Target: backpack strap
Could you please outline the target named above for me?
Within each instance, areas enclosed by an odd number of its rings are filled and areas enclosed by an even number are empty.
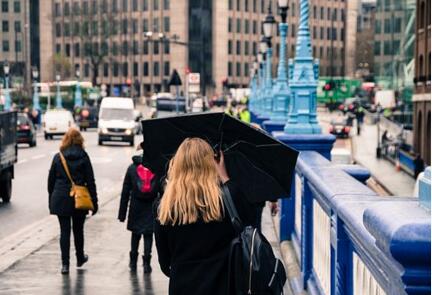
[[[75,184],[71,176],[66,160],[61,151],[59,154],[61,159],[62,165],[73,187],[74,185],[75,187]]]
[[[230,192],[226,184],[223,184],[222,186],[223,196],[222,194],[223,200],[223,202],[230,218],[230,220],[236,232],[238,233],[242,232],[242,231],[244,227],[242,221],[239,216],[234,203]]]

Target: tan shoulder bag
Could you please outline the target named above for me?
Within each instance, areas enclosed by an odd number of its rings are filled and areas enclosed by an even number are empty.
[[[61,161],[67,175],[72,185],[70,193],[70,197],[74,197],[75,201],[75,208],[79,210],[94,210],[94,206],[88,188],[85,186],[76,185],[71,176],[66,160],[61,152],[60,153]]]

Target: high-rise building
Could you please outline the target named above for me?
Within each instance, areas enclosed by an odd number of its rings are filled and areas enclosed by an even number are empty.
[[[431,160],[431,0],[416,0],[416,7],[415,42],[415,75],[414,80],[415,86],[413,98],[413,120],[414,148],[415,152],[419,153],[423,160],[430,166]]]
[[[11,86],[17,88],[24,88],[29,86],[31,82],[31,66],[39,66],[39,55],[38,51],[39,47],[38,34],[38,21],[39,7],[38,9],[39,0],[34,0],[30,1],[24,0],[0,0],[0,43],[0,72],[3,72],[3,64],[6,60],[10,65],[10,75],[12,84]]]
[[[59,71],[65,76],[73,76],[75,67],[80,70],[82,79],[91,80],[98,84],[106,84],[112,89],[119,89],[128,84],[134,86],[137,95],[147,95],[151,93],[169,90],[168,83],[172,70],[176,68],[184,82],[185,72],[196,72],[201,74],[201,87],[209,95],[222,93],[222,81],[226,79],[231,87],[248,87],[250,66],[259,50],[259,41],[261,37],[261,22],[267,13],[269,3],[272,3],[272,12],[278,21],[277,1],[261,0],[179,0],[175,1],[165,0],[46,0],[40,4],[41,47],[42,79],[46,81],[53,80],[55,73]],[[354,61],[356,14],[353,20],[349,8],[350,1],[329,1],[311,0],[311,34],[314,57],[321,58],[321,75],[334,76],[354,75]],[[299,11],[299,0],[290,1],[288,45],[288,57],[294,57]],[[274,56],[278,56],[278,36],[273,37]],[[276,70],[277,58],[273,58],[273,63]],[[353,35],[347,31],[354,29]]]
[[[357,19],[357,27],[356,50],[355,66],[356,72],[356,76],[360,78],[370,78],[374,71],[374,39],[375,21],[375,17],[376,1],[364,0],[359,3],[359,11]]]

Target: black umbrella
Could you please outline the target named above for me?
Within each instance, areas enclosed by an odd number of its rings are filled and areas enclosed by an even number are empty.
[[[224,113],[203,113],[196,114],[146,120],[142,121],[144,139],[143,148],[146,159],[151,162],[159,174],[165,175],[167,164],[185,138],[190,137],[200,137],[209,142],[216,151],[220,149],[224,152],[226,165],[229,176],[238,184],[250,201],[257,202],[276,199],[289,196],[292,176],[295,168],[298,152],[272,137],[265,132]]]

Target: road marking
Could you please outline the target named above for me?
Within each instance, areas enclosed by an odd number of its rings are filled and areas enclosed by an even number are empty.
[[[41,154],[39,155],[33,156],[32,158],[33,160],[40,159],[46,157],[46,154]]]
[[[17,165],[22,164],[28,161],[27,159],[23,159],[19,161],[18,160]]]
[[[91,157],[91,160],[92,164],[103,164],[107,163],[112,162],[112,159],[111,158],[101,157]]]

